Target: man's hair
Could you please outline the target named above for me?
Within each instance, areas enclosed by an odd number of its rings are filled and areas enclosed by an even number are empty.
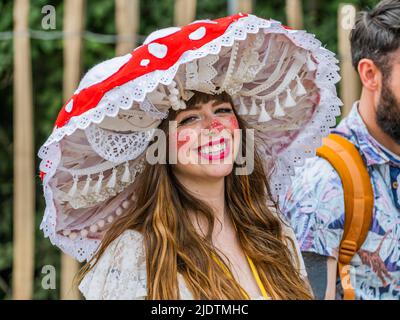
[[[400,0],[383,0],[376,5],[376,7],[368,11],[364,11],[360,12],[350,36],[352,59],[353,66],[357,69],[359,61],[364,58],[371,59],[385,76],[390,76],[392,63],[388,57],[388,55],[400,48]]]

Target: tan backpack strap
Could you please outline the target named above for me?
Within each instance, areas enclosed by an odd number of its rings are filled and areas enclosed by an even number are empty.
[[[335,134],[330,134],[328,137],[323,139],[323,146],[317,149],[317,155],[325,159],[332,165],[339,175],[343,185],[345,208],[345,218],[344,231],[339,250],[339,254],[338,269],[344,293],[344,300],[355,300],[355,292],[350,280],[350,263],[353,257],[358,251],[366,239],[372,220],[374,196],[370,178],[366,167],[357,149],[352,143],[342,136]]]

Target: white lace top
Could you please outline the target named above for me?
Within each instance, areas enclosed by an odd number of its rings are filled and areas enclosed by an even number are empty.
[[[109,245],[94,268],[88,272],[79,285],[79,289],[86,299],[125,300],[145,299],[147,294],[146,283],[146,262],[143,241],[143,237],[139,232],[132,230],[127,230],[122,234]],[[193,300],[192,295],[186,285],[183,276],[178,273],[178,282],[181,298],[185,300]],[[300,262],[299,266],[300,272],[303,277],[307,276],[305,270],[304,263],[297,245],[297,241],[295,241],[296,247],[293,251],[289,244],[292,253],[297,251]],[[293,231],[288,227],[284,227],[285,232],[294,239]],[[264,299],[261,296],[254,299]]]

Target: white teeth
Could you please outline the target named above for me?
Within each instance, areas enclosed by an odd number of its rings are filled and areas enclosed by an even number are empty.
[[[210,146],[205,146],[200,148],[200,152],[203,154],[218,154],[227,147],[225,141],[224,143],[220,143]]]

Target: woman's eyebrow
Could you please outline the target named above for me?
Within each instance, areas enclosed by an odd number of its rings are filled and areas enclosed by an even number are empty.
[[[220,101],[214,100],[212,104],[213,107],[217,106],[221,104],[228,103],[228,101]],[[201,108],[201,104],[197,104],[193,106],[190,107],[195,109],[199,109]]]
[[[182,114],[190,113],[192,111],[197,111],[201,109],[201,106],[199,105],[195,105],[197,106],[191,106],[191,107],[186,109],[182,109],[178,111],[177,115]]]
[[[212,104],[213,108],[215,106],[217,106],[221,104],[227,103],[227,101],[214,101]]]
[[[201,105],[199,104],[197,104],[192,106],[188,109],[187,110],[193,109],[197,109],[195,110],[201,109]]]
[[[191,106],[187,109],[180,110],[179,113],[192,110],[197,110],[201,109],[202,105],[200,104],[196,104]],[[212,104],[213,107],[217,106],[221,104],[227,103],[229,102],[223,101],[214,101]]]

